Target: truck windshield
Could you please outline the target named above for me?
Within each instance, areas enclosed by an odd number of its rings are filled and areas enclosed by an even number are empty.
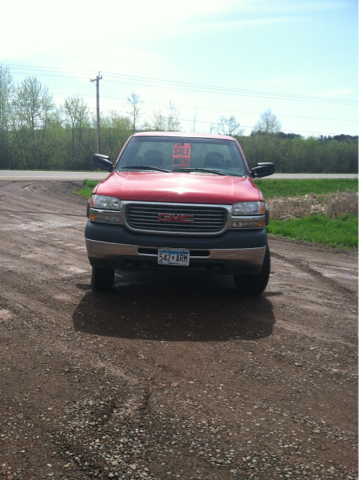
[[[161,171],[195,173],[209,173],[234,176],[247,176],[248,172],[238,147],[234,141],[223,139],[183,137],[155,136],[136,136],[131,139],[116,166],[116,171],[127,170],[139,171],[142,167],[150,170]]]

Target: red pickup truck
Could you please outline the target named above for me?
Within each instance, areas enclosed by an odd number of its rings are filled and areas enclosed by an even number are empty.
[[[87,252],[92,269],[92,288],[96,290],[109,290],[113,286],[115,270],[153,270],[167,273],[222,274],[232,274],[239,291],[245,294],[260,294],[266,289],[270,273],[270,255],[265,227],[269,219],[268,209],[261,192],[251,178],[268,176],[274,172],[274,164],[262,163],[249,170],[243,151],[235,139],[227,136],[170,132],[145,132],[132,135],[125,144],[114,165],[106,155],[94,154],[93,163],[99,168],[111,172],[108,177],[97,185],[92,193],[88,209],[88,221],[85,232]]]

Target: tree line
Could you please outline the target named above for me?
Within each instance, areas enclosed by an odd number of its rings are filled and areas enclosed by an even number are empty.
[[[56,105],[47,86],[42,84],[36,77],[27,77],[19,85],[15,85],[9,69],[0,65],[0,169],[57,170],[93,170],[92,157],[97,148],[96,121],[89,108],[81,96],[75,95],[66,98],[61,106]],[[259,162],[274,162],[277,172],[342,173],[358,173],[358,137],[343,135],[332,137],[312,137],[306,138],[294,133],[286,134],[282,132],[280,120],[268,109],[261,116],[250,135],[246,136],[234,116],[226,117],[222,116],[217,123],[210,125],[209,132],[234,136],[241,145],[251,168]],[[181,115],[174,103],[170,101],[167,111],[155,109],[150,120],[141,122],[144,103],[137,93],[131,93],[127,98],[124,115],[114,111],[101,117],[100,123],[101,151],[115,160],[128,137],[136,131],[181,131]],[[196,131],[196,118],[193,119],[192,131]]]

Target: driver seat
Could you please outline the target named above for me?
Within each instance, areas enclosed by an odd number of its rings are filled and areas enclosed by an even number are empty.
[[[163,160],[163,155],[161,151],[159,150],[149,150],[145,152],[144,157],[144,165],[147,166],[163,166],[164,161]]]
[[[216,167],[214,168],[224,167],[224,157],[221,153],[217,152],[210,152],[206,154],[204,162],[204,167]]]

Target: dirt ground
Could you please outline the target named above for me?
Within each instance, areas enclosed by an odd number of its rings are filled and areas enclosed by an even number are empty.
[[[86,479],[90,478],[149,479],[309,479],[357,479],[357,252],[337,250],[277,239],[269,240],[272,256],[272,275],[266,292],[258,298],[238,296],[231,277],[176,277],[118,273],[113,291],[105,293],[92,292],[90,288],[91,269],[86,254],[84,238],[86,199],[71,193],[80,187],[80,182],[22,181],[2,181],[0,188],[0,479]]]

